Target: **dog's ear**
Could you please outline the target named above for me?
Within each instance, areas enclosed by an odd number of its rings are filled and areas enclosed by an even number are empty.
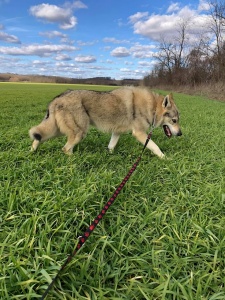
[[[164,108],[170,108],[171,106],[170,98],[173,98],[171,96],[173,95],[171,94],[164,97],[166,98],[163,99],[162,106]]]
[[[169,98],[173,100],[173,94],[172,91],[169,95]]]

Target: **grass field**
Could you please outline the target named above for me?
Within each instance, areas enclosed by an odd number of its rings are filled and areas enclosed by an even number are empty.
[[[162,161],[146,150],[139,166],[100,224],[57,281],[47,299],[91,299],[162,300],[210,300],[225,299],[225,107],[225,103],[217,102],[193,96],[174,94],[181,115],[182,137],[169,139],[157,128],[153,133],[153,138],[169,158]],[[130,168],[142,150],[142,146],[127,133],[121,138],[113,155],[108,153],[107,146],[110,136],[92,129],[84,140],[75,149],[73,156],[69,157],[63,154],[61,149],[65,142],[63,137],[44,143],[35,155],[29,152],[31,142],[28,136],[28,129],[41,121],[45,114],[47,103],[54,97],[68,88],[86,88],[108,90],[113,87],[74,86],[41,84],[22,84],[0,83],[0,273],[0,299],[39,299],[50,281],[77,243],[77,239],[96,216]]]

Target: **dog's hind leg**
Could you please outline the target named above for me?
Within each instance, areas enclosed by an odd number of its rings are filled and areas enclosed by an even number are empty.
[[[108,150],[109,148],[110,153],[112,153],[116,145],[117,144],[120,137],[120,135],[116,133],[113,132],[109,143],[108,146]]]
[[[78,132],[76,133],[72,131],[67,135],[67,142],[63,148],[62,149],[65,154],[70,155],[74,152],[73,151],[74,146],[78,144],[83,138],[85,134],[82,132]]]
[[[151,140],[150,139],[147,145],[147,148],[150,150],[159,157],[162,158],[166,157],[165,156],[157,145]],[[147,134],[145,132],[133,130],[133,132],[132,133],[135,138],[144,145],[147,139]]]
[[[65,154],[72,155],[74,146],[78,144],[85,136],[87,132],[89,125],[89,120],[84,114],[79,120],[75,118],[76,117],[69,113],[65,114],[64,112],[63,118],[60,120],[59,118],[57,121],[61,133],[67,136],[67,141],[65,145],[62,149],[63,150]]]
[[[40,143],[40,141],[35,139],[32,144],[31,149],[32,152],[37,150],[38,147]]]

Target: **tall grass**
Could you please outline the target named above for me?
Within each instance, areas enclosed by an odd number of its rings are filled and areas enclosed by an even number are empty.
[[[109,211],[88,240],[57,281],[47,299],[114,299],[206,300],[225,299],[225,186],[224,182],[225,166],[225,133],[224,126],[225,104],[198,97],[179,94],[175,94],[176,103],[180,110],[183,137],[167,139],[159,128],[154,131],[153,138],[169,158],[161,161],[147,150],[144,153],[141,163]],[[77,238],[95,217],[123,178],[140,153],[142,146],[128,134],[123,135],[112,156],[106,149],[110,136],[92,129],[87,136],[75,149],[73,156],[69,157],[63,154],[61,149],[65,142],[63,137],[44,143],[35,155],[29,152],[31,144],[28,135],[28,129],[32,126],[38,124],[44,116],[48,102],[55,96],[68,88],[94,88],[86,86],[75,86],[39,84],[8,84],[0,83],[0,112],[0,256],[0,299],[37,299],[41,296],[67,256],[72,252],[77,242]],[[108,90],[113,87],[96,87],[96,89]]]

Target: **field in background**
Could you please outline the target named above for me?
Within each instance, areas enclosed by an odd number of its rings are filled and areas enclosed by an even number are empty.
[[[146,149],[141,163],[105,217],[68,267],[61,275],[47,299],[121,299],[210,300],[225,299],[225,185],[224,181],[225,167],[225,133],[224,126],[225,104],[200,97],[180,94],[173,94],[181,114],[182,137],[167,139],[160,128],[155,130],[152,137],[169,158],[161,161]],[[142,146],[128,134],[122,136],[113,154],[108,154],[107,147],[110,136],[92,129],[87,136],[74,150],[73,156],[69,157],[63,154],[61,149],[65,142],[65,137],[45,142],[36,154],[29,153],[31,142],[28,136],[28,128],[39,123],[44,117],[48,103],[55,96],[69,88],[87,88],[99,90],[109,90],[113,87],[39,84],[24,84],[0,83],[0,273],[0,299],[37,299],[41,296],[67,256],[72,252],[79,236],[96,216],[130,168],[142,150]]]

